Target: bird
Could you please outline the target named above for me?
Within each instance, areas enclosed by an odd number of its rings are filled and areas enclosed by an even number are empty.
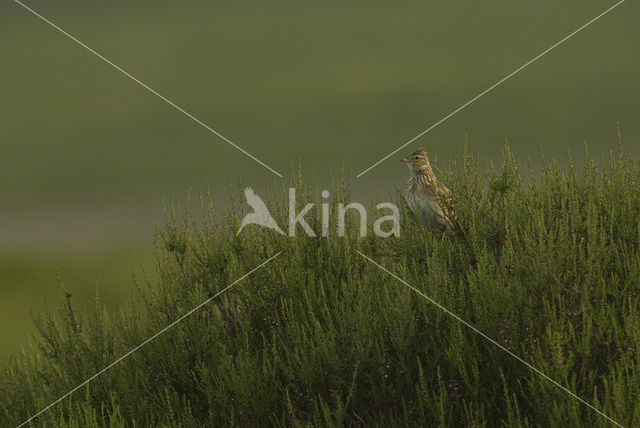
[[[265,204],[261,198],[255,194],[252,188],[248,187],[244,191],[247,204],[253,208],[254,212],[246,214],[242,220],[240,227],[237,233],[238,236],[242,230],[246,225],[253,224],[257,224],[266,227],[284,235],[284,233],[270,214]]]
[[[414,151],[401,161],[407,164],[411,173],[405,189],[405,200],[411,210],[425,229],[440,229],[444,232],[452,227],[453,214],[451,208],[451,194],[449,189],[435,177],[426,152],[422,147]]]

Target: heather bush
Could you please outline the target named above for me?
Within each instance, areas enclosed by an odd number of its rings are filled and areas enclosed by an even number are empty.
[[[0,425],[15,427],[278,252],[283,253],[31,421],[29,426],[447,426],[609,426],[613,424],[364,258],[363,253],[623,425],[640,427],[640,169],[637,161],[623,157],[621,149],[596,162],[586,153],[582,167],[569,160],[565,168],[542,159],[540,167],[518,160],[506,148],[500,168],[483,167],[467,153],[438,173],[452,193],[457,225],[445,235],[422,229],[405,209],[400,194],[393,195],[403,214],[399,238],[360,237],[357,217],[349,217],[345,236],[309,237],[302,233],[293,238],[253,226],[235,236],[244,209],[236,192],[225,212],[217,213],[206,194],[199,199],[203,215],[192,216],[187,204],[166,207],[166,227],[157,233],[155,248],[158,283],[136,277],[134,294],[121,313],[108,313],[97,294],[94,307],[79,310],[62,286],[59,310],[40,314],[36,320],[39,332],[31,350],[15,358],[0,379]],[[316,184],[297,173],[270,194],[268,205],[280,224],[286,224],[287,187],[297,187],[299,205],[320,200]],[[348,201],[350,184],[340,177],[335,180],[331,194],[334,201]],[[321,229],[319,212],[311,212],[306,218],[314,230]]]

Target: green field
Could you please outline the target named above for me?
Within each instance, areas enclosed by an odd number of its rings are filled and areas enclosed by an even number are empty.
[[[363,2],[298,2],[258,3],[153,1],[93,3],[33,0],[27,4],[283,174],[300,158],[304,171],[316,170],[321,186],[344,165],[358,173],[613,4],[603,1],[548,3],[465,2],[458,4]],[[242,177],[243,183],[262,190],[278,178],[11,1],[0,4],[0,169],[4,178],[0,182],[0,358],[5,362],[34,331],[29,308],[40,310],[45,300],[56,304],[58,271],[78,302],[91,302],[98,280],[107,306],[119,309],[131,291],[130,268],[141,264],[153,274],[152,244],[155,225],[161,222],[161,200],[175,195],[184,198],[189,188],[199,191],[209,182],[217,205],[225,207],[228,183]],[[640,97],[637,17],[640,7],[636,2],[627,2],[410,146],[426,146],[442,167],[449,156],[459,156],[466,133],[471,152],[479,154],[483,162],[498,159],[505,137],[521,157],[535,156],[542,146],[548,158],[566,159],[566,150],[580,157],[585,140],[594,154],[615,149],[616,123],[620,123],[628,156],[640,155]],[[366,200],[403,184],[407,170],[392,158],[354,182],[354,196]]]

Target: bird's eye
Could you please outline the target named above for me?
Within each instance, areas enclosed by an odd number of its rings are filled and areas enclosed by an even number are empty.
[[[419,156],[414,156],[414,160],[419,160]]]

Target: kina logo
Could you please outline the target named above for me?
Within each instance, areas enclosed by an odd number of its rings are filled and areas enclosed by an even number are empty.
[[[244,192],[247,203],[254,211],[247,214],[242,219],[237,235],[248,225],[258,225],[274,231],[282,235],[295,236],[297,226],[301,227],[308,236],[313,237],[318,236],[304,217],[314,208],[315,203],[308,203],[298,212],[296,208],[296,188],[289,188],[288,234],[284,232],[270,213],[264,201],[255,193],[253,189],[248,187]],[[400,236],[400,216],[398,207],[394,204],[389,202],[376,204],[376,210],[390,210],[390,214],[378,217],[373,224],[373,232],[380,237]],[[346,212],[353,209],[359,216],[360,223],[359,231],[361,237],[366,236],[368,228],[367,221],[367,211],[364,205],[356,202],[351,202],[347,204],[339,203],[336,211],[337,217],[337,236],[345,237]],[[329,191],[325,190],[321,192],[323,200],[320,206],[322,228],[321,226],[320,236],[325,237],[329,236],[330,220],[332,216],[328,199],[330,195]],[[385,223],[390,223],[383,229],[382,225]]]
[[[246,214],[242,220],[240,227],[237,233],[238,236],[245,226],[255,224],[274,230],[283,235],[285,234],[270,214],[264,202],[253,190],[254,189],[247,187],[244,192],[247,203],[255,212]]]

